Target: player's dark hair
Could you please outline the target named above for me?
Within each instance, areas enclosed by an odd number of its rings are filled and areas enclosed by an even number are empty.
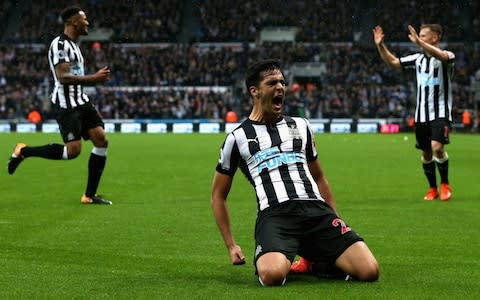
[[[429,31],[435,32],[439,37],[439,41],[442,37],[443,33],[443,29],[441,25],[439,24],[422,24],[420,28],[420,29],[427,28],[431,30]]]
[[[268,71],[279,70],[281,71],[280,61],[276,59],[267,59],[255,62],[249,65],[247,69],[245,82],[247,90],[247,92],[252,85],[258,87],[259,83],[263,79],[264,73]]]
[[[82,10],[80,7],[76,6],[71,6],[66,8],[61,12],[60,16],[61,16],[63,22],[65,23],[73,16],[77,14]]]

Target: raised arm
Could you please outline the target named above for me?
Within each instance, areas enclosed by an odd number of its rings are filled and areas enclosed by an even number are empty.
[[[236,243],[231,232],[230,221],[226,200],[232,184],[233,177],[217,172],[216,172],[213,179],[211,205],[216,222],[225,244],[229,252],[230,258],[234,265],[245,264],[245,257],[240,247]]]
[[[412,43],[416,44],[418,46],[427,54],[433,56],[442,61],[448,61],[451,57],[455,56],[450,52],[439,48],[422,40],[418,35],[414,27],[410,25],[408,27],[409,32],[408,36]]]
[[[378,51],[382,60],[390,67],[399,69],[401,66],[399,58],[395,56],[395,55],[391,53],[384,43],[384,33],[382,27],[381,27],[377,25],[373,30],[373,35],[375,44]]]

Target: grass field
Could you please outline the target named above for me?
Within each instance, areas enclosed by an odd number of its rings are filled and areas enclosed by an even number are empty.
[[[413,136],[395,135],[317,135],[317,145],[321,162],[333,188],[341,216],[363,236],[381,264],[381,279],[372,284],[323,280],[307,276],[290,276],[286,286],[279,288],[263,288],[259,286],[252,263],[253,246],[253,229],[256,211],[255,195],[242,174],[238,172],[229,200],[234,235],[247,257],[247,265],[232,266],[210,210],[210,185],[223,135],[175,135],[121,134],[111,134],[107,165],[99,192],[115,203],[111,206],[82,206],[79,201],[85,185],[87,161],[91,146],[85,142],[82,155],[73,161],[49,161],[36,158],[28,158],[11,177],[4,168],[0,173],[0,299],[32,298],[64,299],[68,298],[89,299],[107,298],[124,299],[334,299],[480,299],[480,187],[477,170],[480,166],[480,135],[451,135],[452,144],[447,147],[450,157],[450,178],[454,195],[449,203],[421,201],[426,188],[426,180],[422,172],[419,151],[414,148]],[[12,134],[0,134],[0,153],[6,161],[14,144],[19,141],[35,145],[61,141],[58,134]]]

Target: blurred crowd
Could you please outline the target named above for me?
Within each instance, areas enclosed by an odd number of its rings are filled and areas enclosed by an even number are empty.
[[[286,106],[287,113],[312,118],[408,118],[413,112],[415,104],[415,87],[412,75],[389,69],[382,63],[373,45],[355,43],[353,33],[364,21],[355,16],[366,15],[383,25],[390,41],[407,42],[406,26],[435,20],[445,26],[445,39],[456,56],[454,84],[454,115],[459,119],[463,110],[473,108],[473,94],[470,81],[480,67],[480,58],[473,43],[455,43],[467,40],[480,40],[479,28],[480,4],[472,2],[467,10],[453,1],[419,2],[414,0],[382,1],[340,1],[324,0],[282,1],[272,6],[268,1],[243,1],[240,5],[224,0],[194,1],[199,13],[199,27],[187,43],[177,42],[183,20],[184,1],[146,1],[83,0],[74,2],[86,7],[92,28],[108,28],[113,31],[109,42],[81,43],[88,74],[107,64],[112,70],[111,80],[103,87],[96,87],[89,91],[103,117],[108,119],[155,118],[222,118],[229,110],[235,110],[241,118],[247,116],[251,105],[243,85],[245,68],[250,61],[270,57],[281,59],[289,84]],[[63,29],[57,12],[66,5],[57,1],[38,0],[24,2],[29,4],[20,8],[4,3],[0,12],[0,28],[7,32],[9,15],[33,11],[47,11],[19,19],[14,34],[3,36],[4,43],[0,44],[0,119],[22,119],[33,109],[39,111],[45,119],[52,117],[48,98],[52,82],[46,54],[49,41]],[[297,33],[296,42],[258,43],[259,30],[267,26],[298,26],[301,30]],[[289,69],[298,62],[323,63],[326,71],[323,76],[314,78],[292,78]],[[413,50],[408,48],[392,45],[392,51],[401,56]],[[143,88],[119,90],[114,88],[126,86]],[[219,87],[227,87],[221,90],[194,87]],[[129,43],[142,43],[135,46]]]
[[[196,31],[190,33],[190,40],[197,42],[253,42],[257,40],[261,29],[270,26],[294,26],[300,28],[295,39],[300,42],[318,42],[351,41],[356,31],[366,23],[381,24],[389,35],[391,41],[405,41],[407,24],[418,26],[423,23],[441,23],[445,28],[445,40],[452,41],[480,40],[480,3],[475,1],[442,0],[438,1],[400,0],[395,1],[383,0],[358,1],[354,0],[341,0],[262,1],[248,0],[239,2],[224,0],[205,0],[189,1],[167,0],[130,0],[126,1],[106,0],[72,0],[64,1],[42,0],[24,0],[21,5],[13,5],[8,1],[2,4],[0,12],[0,29],[6,29],[9,15],[18,17],[12,20],[16,28],[13,32],[4,38],[5,42],[26,43],[49,42],[62,27],[57,13],[68,4],[80,4],[88,14],[93,29],[102,28],[113,31],[112,41],[125,43],[164,42],[177,42],[184,21],[184,14],[187,2],[198,15],[196,22]]]
[[[480,40],[480,4],[476,1],[463,1],[447,0],[435,1],[401,0],[392,1],[386,0],[359,1],[353,0],[319,0],[281,1],[277,2],[246,0],[236,4],[226,0],[206,0],[199,1],[202,25],[198,35],[201,41],[255,41],[261,29],[268,26],[295,26],[299,28],[296,40],[304,42],[324,41],[328,42],[352,40],[356,28],[360,28],[364,22],[371,22],[381,25],[390,35],[390,41],[405,41],[408,23],[417,26],[423,23],[440,23],[446,28],[445,37],[449,41]]]
[[[69,4],[81,6],[88,14],[91,29],[104,29],[112,31],[111,41],[124,43],[141,42],[157,42],[162,41],[175,42],[181,26],[183,6],[184,1],[172,0],[152,1],[141,0],[135,1],[95,0],[56,1],[48,0],[23,1],[22,5],[11,5],[3,4],[5,14],[16,15],[20,16],[11,22],[16,21],[15,28],[12,34],[4,37],[4,41],[14,43],[49,43],[64,28],[58,13]],[[7,21],[6,17],[3,23]]]

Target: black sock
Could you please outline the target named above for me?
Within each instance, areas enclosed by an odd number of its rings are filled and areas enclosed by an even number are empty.
[[[106,160],[106,156],[101,156],[91,153],[90,155],[88,167],[88,179],[86,191],[86,196],[91,197],[95,195],[105,166]]]
[[[27,146],[23,148],[21,153],[23,157],[38,157],[55,160],[61,160],[63,157],[64,145],[56,144],[49,144],[47,145],[39,146],[35,147]]]
[[[437,187],[436,180],[436,175],[435,164],[432,160],[431,162],[425,163],[423,163],[423,166],[424,172],[427,178],[430,187]]]
[[[437,165],[440,175],[441,179],[441,183],[449,184],[448,177],[448,160],[443,161],[442,163],[436,162],[436,167]]]

